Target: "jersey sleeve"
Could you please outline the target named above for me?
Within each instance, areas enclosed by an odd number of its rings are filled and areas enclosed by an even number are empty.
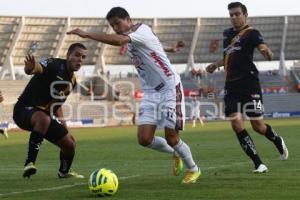
[[[128,35],[130,37],[131,41],[131,43],[136,44],[134,45],[140,46],[144,45],[152,38],[148,36],[154,35],[153,34],[153,31],[152,33],[151,28],[143,24],[141,24],[136,30]]]
[[[264,44],[265,43],[263,37],[259,31],[255,29],[253,29],[250,34],[250,38],[251,42],[252,43],[254,47],[256,47],[261,44]]]
[[[43,69],[43,73],[46,74],[50,74],[54,72],[57,65],[55,63],[55,59],[51,58],[46,58],[48,59],[42,59],[40,62],[41,65]]]

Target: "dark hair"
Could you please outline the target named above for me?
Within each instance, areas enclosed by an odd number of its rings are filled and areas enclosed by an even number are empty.
[[[131,18],[130,17],[128,13],[124,8],[120,7],[114,7],[107,13],[106,18],[108,20],[114,17],[119,17],[117,18],[125,19],[127,17]]]
[[[75,49],[76,48],[78,48],[76,47],[86,50],[88,49],[82,44],[80,43],[74,43],[69,46],[71,47],[69,47],[67,52],[68,54],[73,52]]]
[[[228,4],[228,10],[239,7],[242,9],[243,14],[247,14],[248,13],[247,10],[246,6],[243,4],[239,2],[230,2],[232,3]]]

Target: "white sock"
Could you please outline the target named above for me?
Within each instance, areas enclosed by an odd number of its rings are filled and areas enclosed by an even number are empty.
[[[165,138],[160,137],[156,136],[154,136],[151,144],[146,147],[159,151],[168,153],[172,153],[172,154],[174,153],[174,149],[169,145],[168,144]]]
[[[193,120],[193,124],[192,127],[195,127],[196,125],[196,120]]]
[[[189,146],[180,139],[178,143],[173,147],[175,151],[179,154],[182,160],[188,169],[192,171],[198,171],[198,167],[195,163],[192,157],[192,154],[190,150]]]

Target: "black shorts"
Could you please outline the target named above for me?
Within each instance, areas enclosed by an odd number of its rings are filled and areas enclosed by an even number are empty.
[[[52,131],[50,132],[48,131],[44,137],[49,141],[53,143],[54,143],[64,137],[68,132],[66,128],[49,114],[49,113],[43,110],[36,107],[30,106],[27,105],[19,101],[14,105],[13,117],[14,121],[19,128],[29,131],[33,131],[33,127],[31,121],[32,116],[35,112],[39,111],[43,112],[49,116],[51,120],[49,128],[52,127],[56,127],[56,131]]]
[[[224,98],[225,108],[225,113],[226,117],[230,117],[230,114],[238,112],[243,114],[244,116],[251,117],[259,117],[263,116],[264,110],[261,89],[258,82],[254,82],[253,84],[249,84],[245,87],[238,86],[234,88],[225,88],[225,94]]]

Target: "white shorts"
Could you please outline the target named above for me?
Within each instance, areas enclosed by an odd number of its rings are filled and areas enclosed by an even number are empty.
[[[195,110],[192,110],[191,113],[191,119],[200,119],[200,113],[199,109]]]
[[[145,92],[145,93],[139,108],[139,114],[138,125],[143,125],[148,124],[155,125],[159,128],[169,128],[179,130],[183,130],[185,122],[185,108],[183,88],[180,82],[175,88],[166,89],[162,91],[158,91],[158,92],[154,90],[150,92],[149,91]]]

